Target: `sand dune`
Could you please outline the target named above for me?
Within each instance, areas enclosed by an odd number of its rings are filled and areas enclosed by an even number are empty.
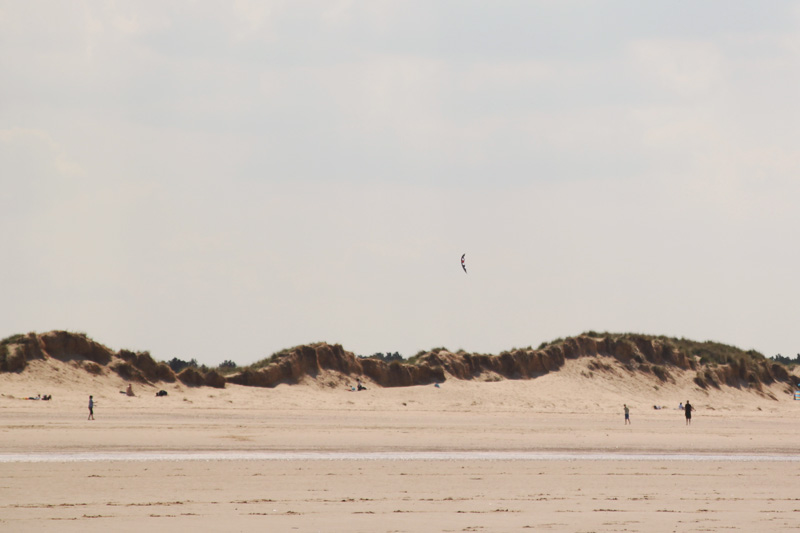
[[[114,373],[92,374],[71,360],[32,359],[21,373],[0,373],[0,454],[204,453],[309,452],[317,453],[488,452],[767,455],[796,458],[800,433],[800,402],[794,402],[784,383],[769,384],[760,391],[736,387],[701,388],[693,370],[672,369],[670,381],[632,370],[617,359],[603,358],[603,372],[592,358],[566,359],[560,369],[532,379],[447,380],[435,385],[381,388],[367,378],[368,391],[350,392],[356,378],[325,369],[297,384],[265,388],[228,384],[223,388],[191,387],[179,382],[133,383],[134,397],[119,393],[130,383]],[[386,459],[276,460],[252,459],[187,461],[102,459],[94,462],[0,463],[3,475],[0,529],[11,531],[172,531],[186,527],[202,531],[343,531],[354,532],[445,531],[782,531],[800,526],[800,463],[763,460],[757,463],[672,460],[629,461],[620,455],[606,460],[398,460]],[[690,400],[697,408],[692,426],[687,427],[677,403]],[[96,399],[96,421],[86,421],[88,395]],[[623,426],[622,403],[630,406],[633,425]],[[51,394],[51,401],[23,399],[38,394]],[[160,388],[169,392],[167,397],[154,396]]]

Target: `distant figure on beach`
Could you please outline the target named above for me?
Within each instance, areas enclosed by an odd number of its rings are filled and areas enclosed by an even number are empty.
[[[684,410],[684,406],[682,402],[680,402],[679,405],[678,409],[680,410]]]
[[[126,391],[126,395],[129,396],[135,396],[135,395],[132,389],[132,385],[130,384],[128,384]]]
[[[625,425],[631,424],[629,410],[628,406],[625,404],[623,405],[624,409],[624,415]]]
[[[357,391],[368,390],[364,386],[360,378],[358,378],[357,381]]]
[[[686,421],[686,425],[690,425],[691,423],[692,414],[691,414],[694,409],[694,408],[690,403],[688,400],[687,401],[684,408]]]
[[[93,411],[94,404],[92,395],[90,395],[89,398],[88,408],[89,410],[89,415],[88,420],[94,420]]]

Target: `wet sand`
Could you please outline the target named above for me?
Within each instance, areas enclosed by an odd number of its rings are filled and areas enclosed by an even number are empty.
[[[348,531],[352,532],[479,531],[631,531],[654,532],[693,531],[784,531],[800,527],[800,482],[796,465],[776,462],[753,463],[666,461],[343,461],[197,461],[61,463],[20,463],[3,466],[1,528],[8,531],[173,531],[186,529],[205,531]]]

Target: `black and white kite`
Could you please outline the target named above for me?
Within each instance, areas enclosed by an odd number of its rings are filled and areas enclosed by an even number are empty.
[[[467,254],[463,254],[461,258],[461,265],[465,273],[467,273],[467,271],[465,263],[465,255]]]

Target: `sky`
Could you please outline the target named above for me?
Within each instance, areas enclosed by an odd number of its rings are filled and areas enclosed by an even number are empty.
[[[293,345],[327,341],[360,355],[395,351],[406,357],[437,346],[490,354],[590,331],[631,332],[709,340],[791,357],[800,352],[800,249],[797,245],[800,222],[800,3],[783,1],[493,1],[89,1],[0,1],[0,337],[33,331],[67,330],[84,333],[113,349],[148,350],[157,360],[190,359],[212,366],[228,359],[245,366]]]

